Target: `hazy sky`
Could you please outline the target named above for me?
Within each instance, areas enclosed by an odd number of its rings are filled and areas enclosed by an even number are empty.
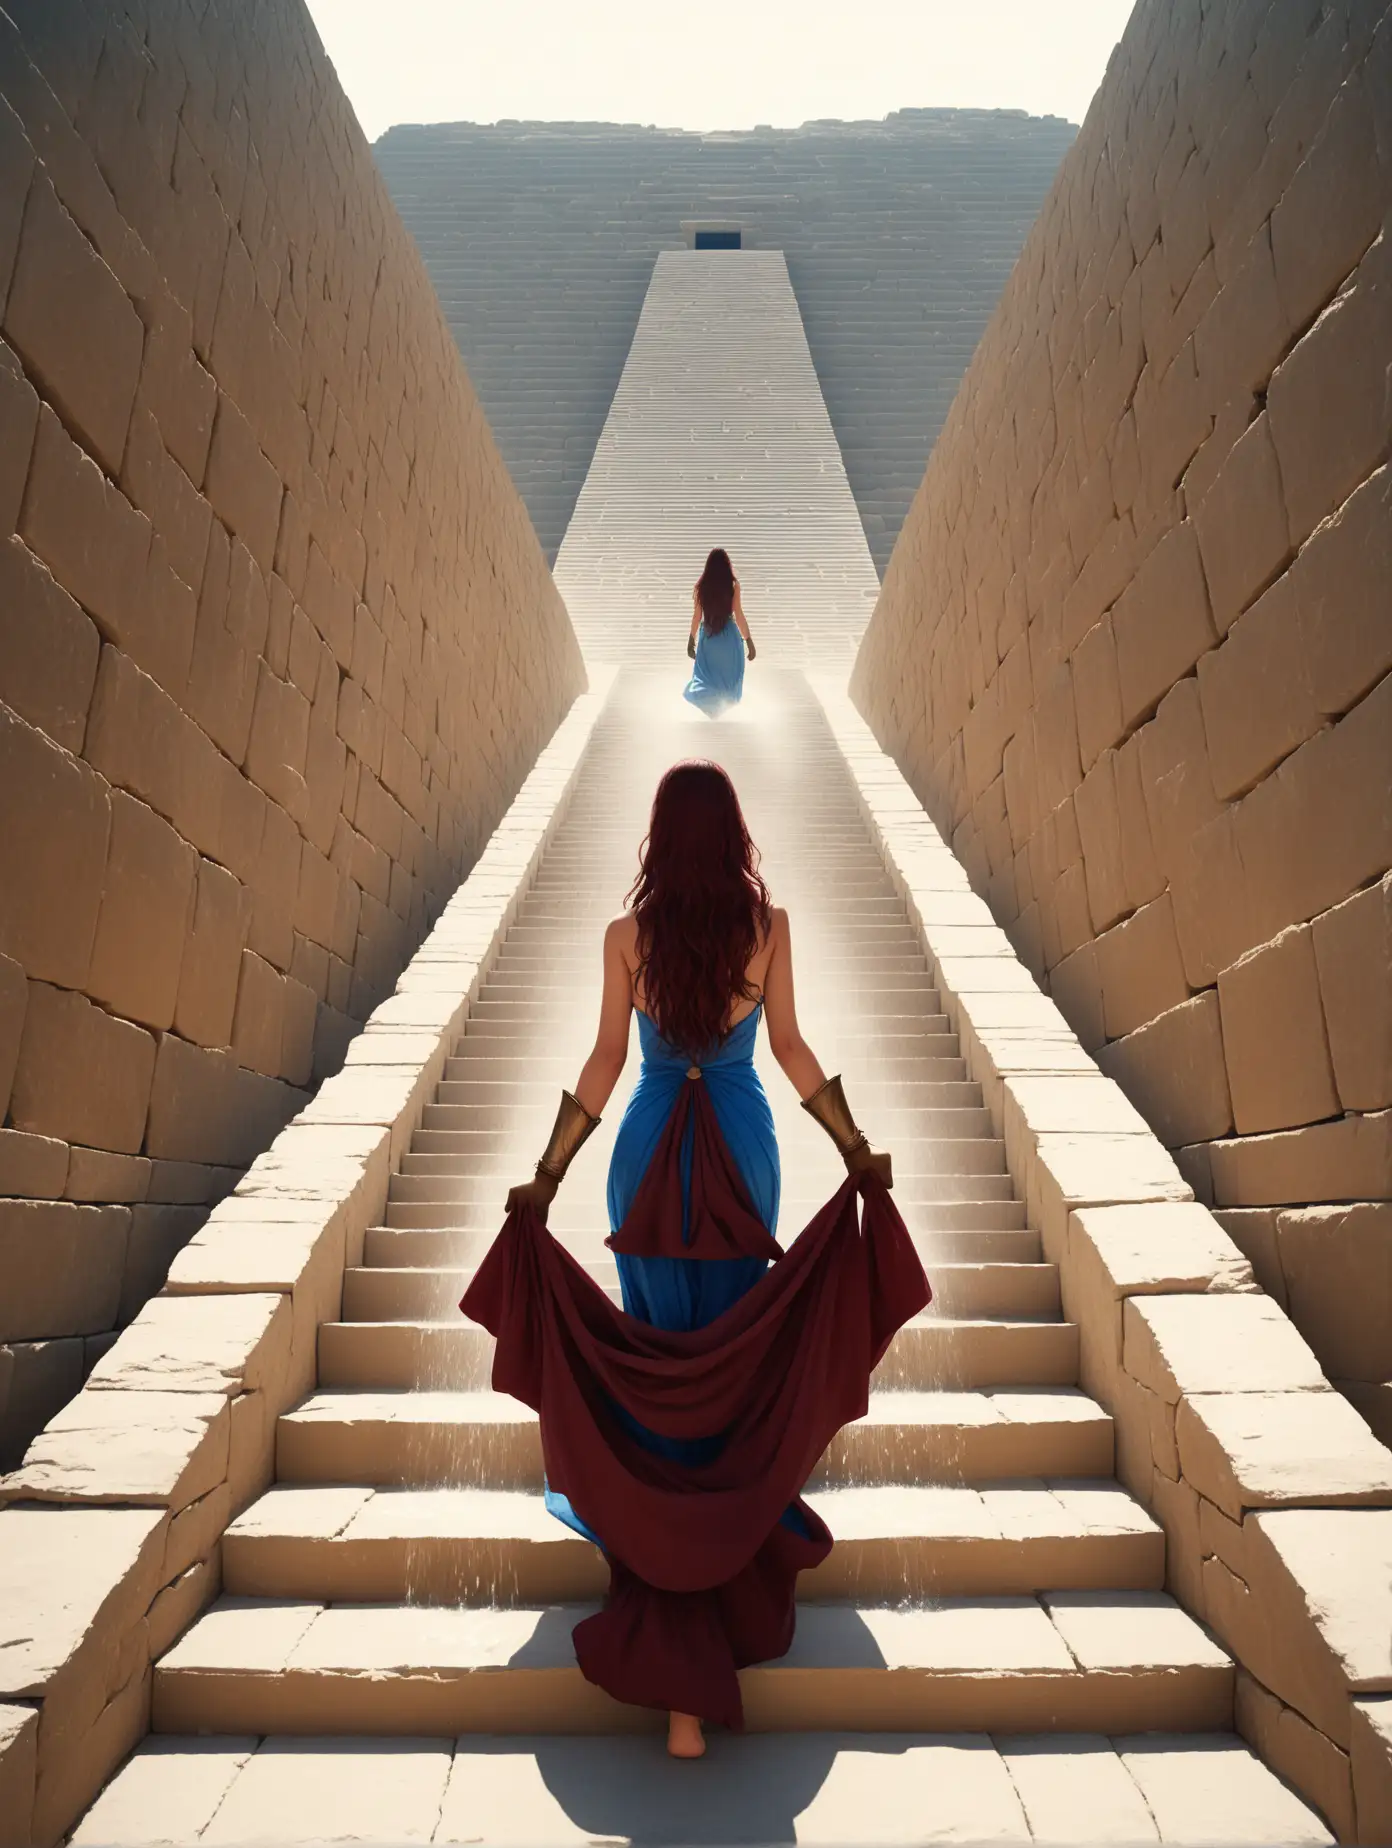
[[[1081,121],[1131,9],[1131,0],[693,0],[361,0],[309,0],[311,12],[369,139],[396,123],[514,118],[618,121],[702,129],[789,126],[820,117],[877,118],[901,107],[1008,107]]]

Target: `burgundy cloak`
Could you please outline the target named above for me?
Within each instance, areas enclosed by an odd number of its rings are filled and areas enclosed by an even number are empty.
[[[833,1537],[799,1494],[836,1432],[867,1410],[870,1376],[898,1329],[932,1299],[913,1241],[882,1182],[862,1173],[849,1178],[759,1281],[715,1321],[690,1333],[663,1331],[626,1315],[527,1207],[509,1216],[459,1305],[496,1338],[492,1385],[538,1411],[546,1478],[604,1544],[612,1580],[605,1606],[574,1629],[577,1659],[584,1675],[620,1701],[689,1713],[737,1729],[743,1724],[737,1669],[785,1654],[794,1636],[796,1575],[827,1557]],[[673,1183],[680,1133],[665,1134],[624,1227],[611,1244],[648,1255],[684,1255],[718,1240],[726,1256],[767,1255],[768,1235],[751,1211],[742,1211],[737,1179],[723,1178],[719,1132],[692,1174],[689,1242],[682,1244],[680,1185]],[[645,1449],[614,1416],[615,1405],[648,1430],[674,1440],[726,1436],[716,1460],[694,1467]],[[706,1135],[704,1085],[684,1087],[697,1112],[698,1141]]]

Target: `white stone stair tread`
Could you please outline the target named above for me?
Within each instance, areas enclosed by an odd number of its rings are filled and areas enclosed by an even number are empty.
[[[671,1762],[653,1737],[476,1737],[463,1739],[147,1738],[75,1831],[72,1848],[143,1848],[155,1844],[347,1843],[485,1843],[516,1848],[584,1848],[633,1843],[729,1848],[737,1843],[866,1844],[1092,1842],[1113,1844],[1222,1842],[1232,1848],[1308,1848],[1334,1839],[1303,1804],[1231,1734],[1133,1739],[1083,1735],[993,1739],[984,1735],[812,1734],[712,1735],[701,1772]]]
[[[1080,1423],[1110,1422],[1109,1414],[1076,1387],[1040,1387],[951,1390],[888,1390],[871,1392],[866,1416],[856,1422],[862,1425],[907,1423],[991,1425],[1069,1422]]]
[[[974,1261],[931,1261],[929,1273],[934,1292],[933,1305],[915,1321],[978,1323],[1061,1322],[1056,1266],[1047,1263]],[[459,1303],[478,1273],[477,1266],[385,1265],[356,1268],[345,1273],[343,1324],[416,1322],[458,1324],[461,1316]],[[619,1276],[611,1256],[582,1248],[576,1255],[593,1281],[616,1301],[620,1298]]]
[[[945,1600],[890,1608],[837,1603],[801,1605],[793,1646],[785,1657],[760,1672],[886,1670],[978,1675],[1078,1675],[1092,1670],[1227,1669],[1228,1658],[1166,1593],[1078,1592]],[[593,1606],[483,1608],[345,1604],[326,1606],[301,1601],[221,1598],[158,1664],[161,1676],[232,1672],[262,1676],[294,1672],[442,1677],[488,1670],[568,1670],[575,1666],[570,1630]]]
[[[871,1392],[867,1414],[857,1424],[993,1425],[1068,1422],[1109,1422],[1109,1415],[1076,1387],[1015,1387],[936,1391],[890,1390]],[[297,1409],[283,1416],[282,1423],[499,1424],[536,1423],[536,1413],[516,1399],[491,1391],[337,1389],[315,1392]]]
[[[318,1423],[388,1422],[401,1424],[476,1423],[515,1424],[536,1422],[536,1414],[516,1399],[489,1391],[406,1390],[384,1391],[345,1389],[315,1392],[302,1406],[284,1416],[281,1422]]]
[[[909,1318],[902,1326],[903,1330],[935,1331],[942,1340],[949,1341],[955,1334],[967,1339],[975,1332],[1026,1329],[1071,1329],[1076,1326],[1055,1316],[956,1314],[940,1310],[935,1303],[930,1309]],[[435,1314],[420,1312],[321,1323],[321,1328],[365,1330],[383,1333],[394,1331],[430,1331],[434,1337],[443,1329],[474,1338],[488,1338],[481,1326],[462,1316],[460,1311],[446,1308]],[[618,1286],[616,1279],[605,1291],[617,1300]]]
[[[942,1485],[933,1486],[859,1485],[809,1491],[806,1498],[828,1523],[837,1539],[937,1537],[1024,1539],[1035,1535],[1062,1536],[1157,1532],[1156,1522],[1119,1484],[1040,1480],[1000,1486]],[[549,1514],[540,1496],[526,1491],[466,1488],[402,1489],[326,1486],[276,1486],[260,1497],[227,1530],[232,1541],[257,1539],[380,1540],[465,1537],[514,1538],[577,1546],[587,1545]]]
[[[847,1540],[878,1536],[905,1537],[927,1533],[945,1536],[1022,1539],[1034,1536],[1158,1532],[1154,1520],[1119,1484],[1042,1480],[1013,1482],[1007,1486],[943,1485],[854,1485],[809,1491],[806,1499],[826,1520],[837,1538]]]

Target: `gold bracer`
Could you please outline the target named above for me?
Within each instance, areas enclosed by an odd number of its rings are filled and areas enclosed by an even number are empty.
[[[574,1156],[601,1120],[589,1114],[572,1093],[563,1090],[561,1102],[546,1150],[536,1166],[536,1173],[558,1183],[563,1179]]]
[[[855,1123],[844,1095],[841,1078],[837,1075],[827,1080],[821,1087],[802,1103],[802,1107],[827,1131],[843,1158],[848,1159],[859,1150],[868,1146],[868,1139]]]
[[[888,1188],[893,1186],[891,1155],[886,1152],[872,1150],[867,1138],[854,1121],[845,1098],[840,1077],[835,1075],[801,1105],[819,1122],[831,1137],[843,1159],[848,1173],[873,1172]]]

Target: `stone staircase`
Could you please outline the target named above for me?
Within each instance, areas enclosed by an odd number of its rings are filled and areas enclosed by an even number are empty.
[[[1076,1387],[1077,1331],[1060,1318],[1058,1282],[1014,1194],[1003,1151],[934,992],[923,952],[870,842],[820,710],[800,674],[775,672],[719,727],[686,712],[671,681],[625,674],[596,730],[569,809],[493,967],[342,1299],[342,1319],[321,1328],[318,1390],[280,1421],[276,1484],[232,1524],[223,1546],[223,1595],[156,1666],[151,1737],[77,1830],[76,1843],[329,1839],[444,1842],[982,1840],[1327,1842],[1318,1820],[1232,1736],[1235,1668],[1165,1591],[1164,1534],[1114,1479],[1111,1419]],[[489,1391],[490,1343],[454,1306],[499,1223],[506,1186],[527,1172],[590,1042],[599,999],[599,934],[629,884],[656,775],[676,757],[711,753],[727,765],[739,788],[775,900],[790,907],[803,1029],[876,1141],[895,1153],[896,1196],[936,1287],[933,1307],[900,1334],[877,1376],[869,1414],[832,1445],[809,1492],[838,1539],[829,1562],[802,1580],[798,1637],[786,1659],[745,1672],[746,1736],[716,1735],[701,1767],[667,1762],[650,1713],[619,1707],[579,1676],[569,1631],[606,1581],[600,1556],[544,1513],[538,1428],[530,1411]],[[634,1059],[552,1211],[552,1227],[606,1288],[615,1288],[603,1203],[608,1152],[634,1072]],[[785,1243],[838,1184],[840,1163],[766,1053],[758,1053],[781,1141]]]
[[[813,362],[784,254],[778,250],[665,252],[658,256],[629,353],[555,566],[555,577],[588,661],[683,669],[694,583],[713,543],[726,547],[742,584],[743,602],[762,663],[816,664],[848,674],[880,587]]]

